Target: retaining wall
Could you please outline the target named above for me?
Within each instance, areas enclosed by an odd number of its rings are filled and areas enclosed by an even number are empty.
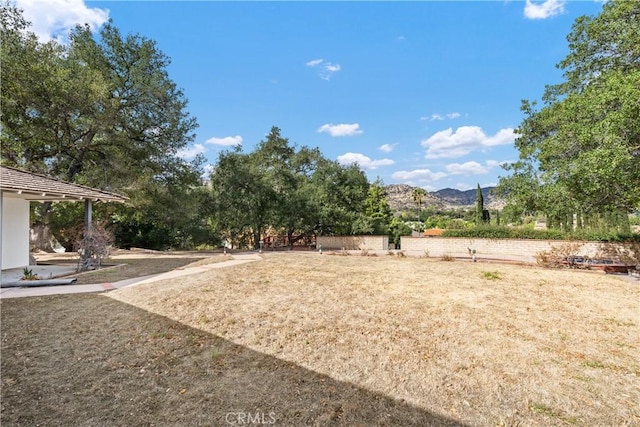
[[[389,240],[387,236],[362,235],[364,236],[316,236],[316,247],[324,249],[334,249],[357,250],[367,249],[370,250],[388,250]]]
[[[640,244],[625,243],[582,242],[553,240],[511,239],[454,238],[453,238],[401,236],[401,249],[415,255],[425,255],[439,257],[446,254],[456,257],[469,257],[468,248],[476,250],[476,257],[480,259],[484,258],[517,261],[532,263],[536,262],[536,254],[566,245],[576,245],[575,255],[594,257],[618,257],[625,254],[640,256]]]

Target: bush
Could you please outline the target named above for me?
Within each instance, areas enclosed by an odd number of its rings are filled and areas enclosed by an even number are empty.
[[[578,230],[568,233],[558,230],[551,229],[543,230],[536,230],[528,228],[515,228],[491,226],[478,227],[463,229],[453,229],[445,230],[443,237],[483,238],[490,239],[528,239],[551,240],[589,241],[608,242],[636,242],[640,243],[640,234],[611,232],[592,230]]]
[[[483,226],[473,228],[450,230],[446,230],[443,234],[444,237],[487,238],[485,239],[530,239],[553,240],[562,240],[567,238],[566,234],[557,230],[535,230],[527,228],[513,228],[493,226]]]
[[[543,251],[536,254],[535,256],[537,264],[549,268],[559,268],[567,266],[566,261],[568,257],[574,256],[578,255],[578,251],[580,248],[580,244],[576,243],[566,243],[558,246],[554,246],[548,251]]]

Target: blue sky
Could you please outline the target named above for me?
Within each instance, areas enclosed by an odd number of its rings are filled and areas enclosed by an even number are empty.
[[[561,82],[561,72],[554,66],[568,54],[566,38],[577,16],[598,14],[603,6],[601,1],[515,1],[297,2],[137,1],[17,0],[40,38],[63,38],[68,28],[84,21],[97,28],[110,18],[123,33],[137,33],[156,41],[159,48],[173,60],[168,72],[189,100],[188,110],[199,122],[196,141],[180,155],[202,153],[214,164],[219,153],[237,143],[248,153],[275,125],[296,146],[319,147],[325,156],[345,164],[356,161],[372,181],[379,177],[386,184],[408,184],[432,191],[448,187],[462,190],[495,184],[504,173],[499,164],[517,159],[514,130],[522,122],[521,99],[539,100],[546,85]]]

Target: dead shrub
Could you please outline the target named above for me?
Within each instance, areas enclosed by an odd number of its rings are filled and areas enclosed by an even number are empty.
[[[543,251],[539,252],[534,256],[538,265],[548,268],[559,268],[567,266],[566,259],[571,256],[577,256],[582,245],[582,244],[573,242],[571,243],[565,243],[558,246],[554,246],[548,251]]]
[[[609,258],[617,260],[628,265],[640,264],[640,242],[636,242],[624,244],[604,242],[600,244],[599,250],[597,256],[599,258]]]
[[[78,253],[79,257],[78,271],[86,271],[92,269],[97,269],[101,268],[103,259],[108,257],[109,253],[114,241],[114,237],[112,233],[99,224],[95,224],[88,230],[81,229],[77,230],[76,237],[74,244],[74,250]]]

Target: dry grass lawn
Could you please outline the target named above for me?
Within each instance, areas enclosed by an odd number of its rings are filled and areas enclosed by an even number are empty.
[[[261,261],[163,282],[125,288],[104,294],[2,300],[2,425],[231,425],[239,414],[261,415],[262,422],[288,426],[308,425],[417,426],[427,425],[510,426],[625,426],[640,425],[640,284],[593,272],[551,270],[502,264],[458,262],[386,256],[370,257],[288,253],[265,253]]]

